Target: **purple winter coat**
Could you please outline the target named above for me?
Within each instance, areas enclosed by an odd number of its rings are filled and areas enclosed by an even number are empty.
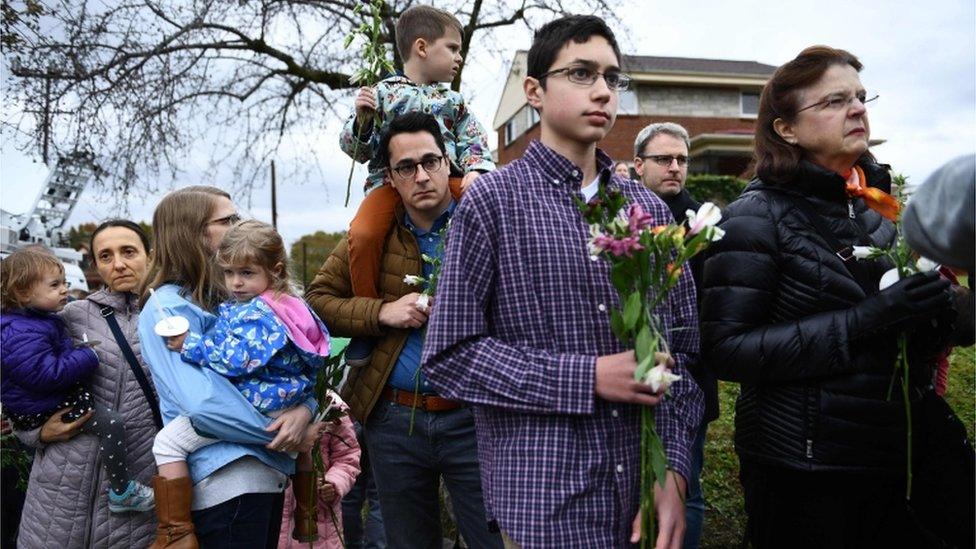
[[[20,414],[37,414],[55,410],[74,386],[80,382],[88,379],[98,366],[98,357],[92,349],[84,347],[75,347],[63,321],[57,315],[26,309],[15,309],[0,314],[0,390],[0,400],[5,411]]]

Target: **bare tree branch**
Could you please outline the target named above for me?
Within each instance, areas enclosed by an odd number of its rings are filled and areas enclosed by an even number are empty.
[[[84,150],[104,159],[113,177],[103,184],[124,196],[158,188],[163,173],[177,178],[190,156],[208,155],[210,175],[228,167],[234,174],[238,192],[248,192],[268,160],[293,136],[312,135],[337,116],[334,103],[350,86],[349,77],[360,64],[355,52],[343,49],[342,38],[364,21],[353,10],[357,0],[196,0],[192,2],[164,2],[160,0],[122,0],[108,3],[79,0],[2,0],[0,48],[6,68],[0,130],[23,151],[38,151],[47,143],[55,154]],[[570,9],[612,17],[614,0],[453,0],[438,6],[457,15],[465,28],[461,55],[495,55],[493,32],[517,24],[530,25]],[[389,0],[383,11],[386,42],[399,66],[395,45],[395,19],[416,0]],[[464,64],[452,85],[459,90]]]

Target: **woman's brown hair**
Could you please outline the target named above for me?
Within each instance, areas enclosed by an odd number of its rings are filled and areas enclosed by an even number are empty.
[[[801,94],[804,89],[816,83],[832,65],[849,65],[859,72],[863,67],[856,56],[844,50],[817,44],[805,49],[794,59],[778,68],[762,90],[756,126],[754,155],[755,175],[767,183],[786,183],[793,179],[804,156],[804,151],[801,147],[787,143],[774,129],[774,122],[778,117],[790,123],[794,121],[800,107]],[[865,152],[861,159],[875,161],[870,152]]]
[[[0,261],[0,309],[5,310],[20,308],[26,304],[28,295],[35,283],[41,280],[49,271],[54,270],[64,275],[64,267],[62,263],[50,250],[40,245],[31,245],[14,251],[6,258]]]
[[[216,208],[216,197],[221,196],[231,199],[228,193],[214,187],[194,186],[171,192],[162,199],[155,210],[152,224],[154,248],[147,275],[141,291],[143,305],[148,298],[148,289],[154,289],[166,283],[178,284],[186,291],[195,303],[206,310],[214,310],[220,300],[220,286],[220,277],[215,276],[213,259],[204,242],[203,235],[209,220]]]
[[[271,225],[255,220],[246,220],[235,224],[224,236],[217,251],[217,263],[223,267],[255,264],[266,270],[271,282],[271,288],[274,292],[294,295],[287,267],[288,262],[283,240]],[[275,268],[279,263],[282,267],[280,274],[275,272]]]

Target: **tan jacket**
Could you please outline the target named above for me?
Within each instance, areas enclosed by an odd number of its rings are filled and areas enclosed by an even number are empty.
[[[421,275],[421,257],[415,237],[403,223],[403,211],[398,207],[397,220],[386,237],[380,270],[379,299],[352,296],[348,262],[348,237],[342,239],[327,259],[306,291],[306,300],[325,323],[331,335],[344,337],[375,336],[378,340],[369,365],[351,370],[341,395],[349,406],[352,416],[364,424],[385,386],[410,330],[383,327],[379,323],[379,311],[382,303],[394,301],[417,289],[402,282],[406,275]]]

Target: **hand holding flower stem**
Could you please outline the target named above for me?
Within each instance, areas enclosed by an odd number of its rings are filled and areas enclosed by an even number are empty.
[[[854,246],[852,253],[857,260],[876,260],[884,257],[895,267],[884,273],[879,282],[879,289],[884,290],[895,283],[916,273],[932,271],[939,268],[938,264],[923,257],[915,259],[915,255],[904,238],[902,232],[900,213],[904,201],[905,177],[896,174],[892,184],[899,206],[895,210],[898,215],[895,221],[896,235],[894,244],[889,248],[880,248],[872,246]],[[908,337],[903,331],[897,338],[898,353],[886,399],[891,400],[896,379],[900,379],[901,392],[905,411],[906,429],[906,500],[910,500],[912,491],[913,433],[909,377],[910,367],[908,359]]]
[[[663,444],[656,430],[653,405],[667,393],[668,387],[681,377],[669,372],[674,363],[668,348],[667,331],[654,311],[666,301],[669,292],[680,280],[683,265],[712,242],[721,238],[724,232],[716,226],[722,215],[714,204],[706,203],[697,212],[687,211],[687,226],[671,224],[654,225],[654,219],[637,203],[627,204],[627,200],[618,189],[600,187],[595,201],[586,203],[578,199],[578,206],[590,228],[590,238],[587,248],[591,256],[604,258],[610,265],[610,280],[620,296],[620,307],[611,312],[610,323],[612,331],[623,344],[633,346],[636,363],[632,379],[649,386],[647,391],[659,396],[644,399],[646,405],[641,408],[640,487],[641,494],[639,528],[641,546],[645,547],[655,537],[654,500],[655,482],[663,487],[667,475],[668,465]],[[598,358],[598,394],[601,364]]]
[[[367,21],[361,24],[345,37],[344,46],[347,50],[357,37],[365,40],[360,53],[364,64],[350,76],[350,83],[372,88],[385,75],[394,71],[393,63],[388,58],[386,45],[383,40],[383,22],[382,17],[384,5],[383,0],[372,0],[364,3],[356,3],[353,12],[353,17],[362,15],[364,10],[368,10]],[[351,191],[351,183],[356,163],[357,152],[363,137],[370,135],[378,123],[378,115],[374,107],[372,119],[367,120],[362,112],[357,112],[354,128],[354,147],[352,155],[353,159],[348,179],[344,205],[348,207]]]

